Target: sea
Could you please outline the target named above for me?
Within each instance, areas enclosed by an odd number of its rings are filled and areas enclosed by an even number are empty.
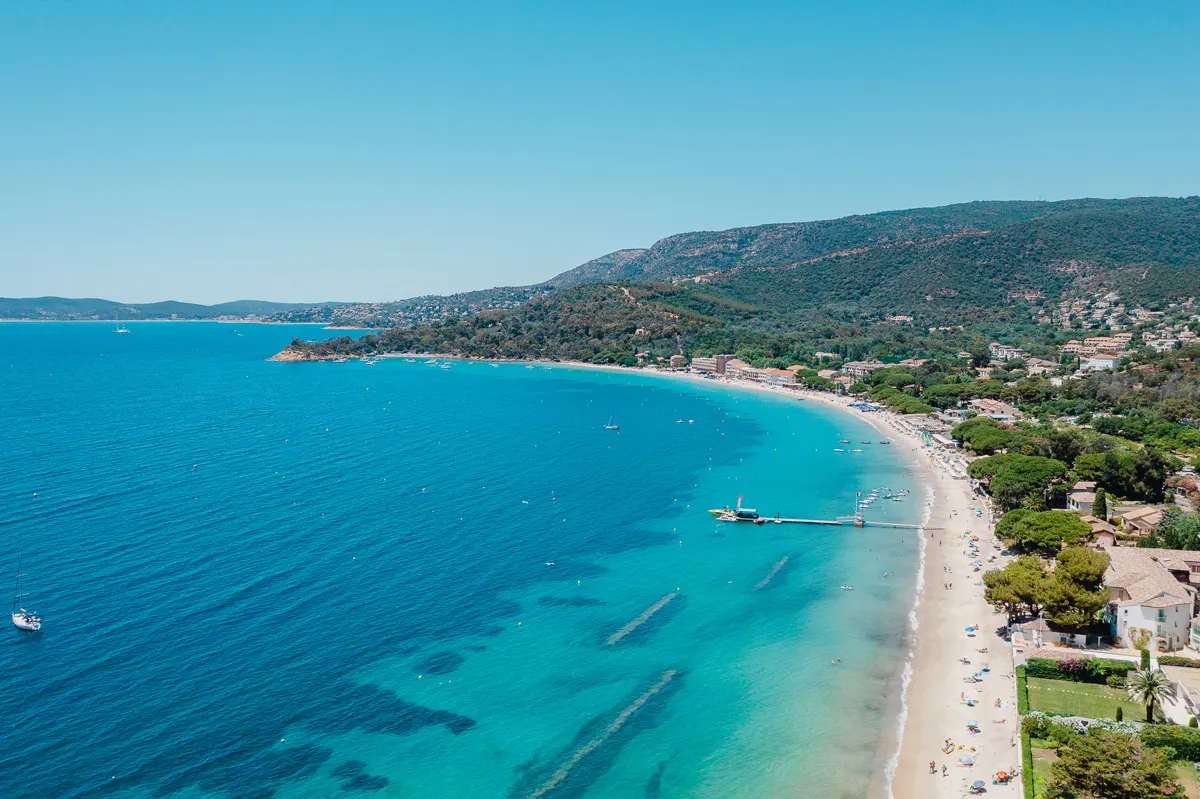
[[[126,336],[104,323],[0,323],[0,560],[11,579],[22,557],[24,606],[44,618],[42,631],[0,633],[0,795],[9,799],[240,799],[354,797],[545,799],[867,797],[877,790],[894,747],[921,547],[914,529],[718,522],[707,510],[741,502],[770,517],[832,518],[852,512],[858,492],[908,489],[906,501],[876,501],[870,519],[916,523],[922,512],[920,474],[862,418],[813,403],[701,381],[545,364],[467,362],[275,363],[265,360],[292,339],[343,335],[317,327],[202,323],[132,323]]]

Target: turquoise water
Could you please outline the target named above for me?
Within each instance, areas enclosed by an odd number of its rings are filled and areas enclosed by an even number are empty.
[[[0,797],[240,797],[735,797],[866,796],[892,731],[918,557],[915,533],[900,530],[718,523],[704,509],[737,501],[786,516],[829,517],[850,511],[855,492],[882,485],[915,491],[907,503],[879,503],[874,518],[916,522],[918,485],[895,449],[872,443],[863,454],[833,453],[839,438],[879,440],[880,435],[856,418],[795,401],[704,384],[590,370],[459,363],[445,370],[418,363],[274,364],[263,361],[294,334],[311,337],[316,329],[202,324],[135,324],[127,337],[91,324],[0,324],[4,458],[0,460],[0,524],[5,558],[24,548],[28,606],[46,618],[42,633],[0,635],[5,746],[0,749]],[[623,628],[672,594],[644,623],[622,636]],[[601,429],[613,412],[621,431]]]

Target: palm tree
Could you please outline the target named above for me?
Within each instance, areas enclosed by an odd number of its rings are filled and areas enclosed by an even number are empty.
[[[1136,669],[1129,673],[1127,679],[1127,691],[1130,698],[1145,705],[1147,723],[1153,723],[1153,715],[1155,707],[1160,707],[1165,699],[1174,699],[1176,695],[1176,689],[1175,685],[1162,670]]]

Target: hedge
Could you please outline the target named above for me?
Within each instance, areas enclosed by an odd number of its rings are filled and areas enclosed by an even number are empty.
[[[1022,776],[1025,799],[1035,799],[1033,757],[1032,752],[1031,737],[1027,732],[1023,732],[1021,736],[1022,746]]]
[[[1026,670],[1027,677],[1099,684],[1106,684],[1109,677],[1114,674],[1125,678],[1129,671],[1137,670],[1138,665],[1130,662],[1095,658],[1079,659],[1070,659],[1062,661],[1046,658],[1032,658],[1027,661]]]
[[[1166,665],[1179,666],[1193,668],[1200,668],[1200,660],[1176,656],[1169,656],[1166,655],[1158,657],[1159,665]]]
[[[1029,712],[1029,708],[1026,671],[1026,666],[1022,665],[1016,667],[1016,680],[1017,698],[1018,714],[1022,716]]]
[[[1144,745],[1152,747],[1169,747],[1175,751],[1174,759],[1194,762],[1200,760],[1200,729],[1165,724],[1147,726],[1142,729],[1141,738]]]

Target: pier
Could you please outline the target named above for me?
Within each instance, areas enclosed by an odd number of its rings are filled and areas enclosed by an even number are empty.
[[[728,521],[745,522],[756,524],[765,524],[780,523],[814,525],[893,528],[906,529],[923,529],[933,531],[941,530],[944,528],[914,524],[873,521],[869,521],[860,516],[853,517],[839,517],[835,519],[815,519],[772,517],[759,517],[759,519],[741,518]]]

